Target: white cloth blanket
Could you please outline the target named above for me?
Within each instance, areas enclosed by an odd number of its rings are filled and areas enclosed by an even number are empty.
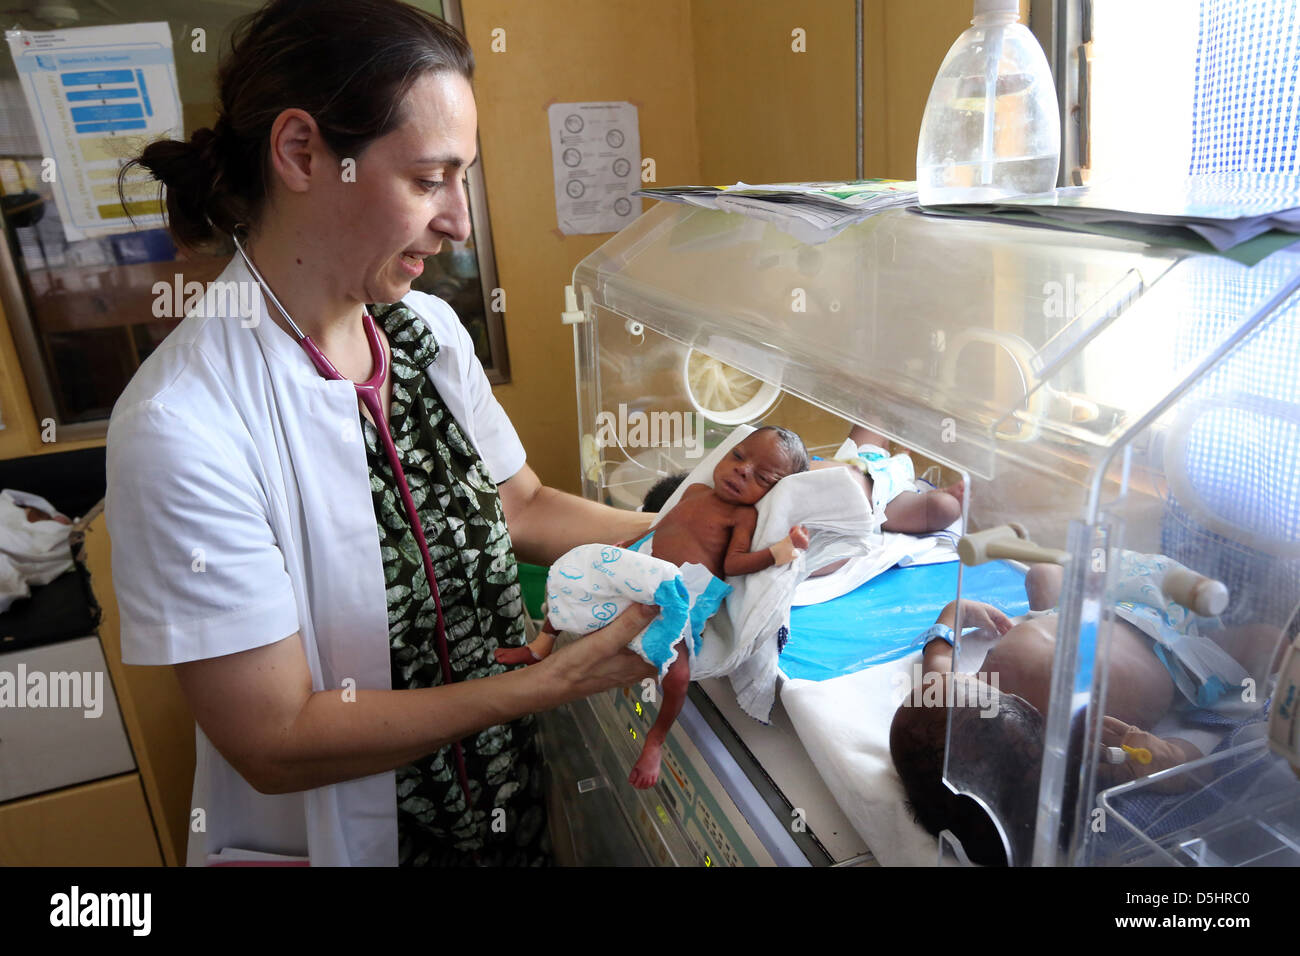
[[[896,565],[905,567],[949,562],[958,560],[955,542],[961,535],[962,519],[958,518],[946,531],[921,536],[885,531],[881,533],[881,543],[870,552],[853,558],[833,573],[819,577],[810,577],[802,583],[795,594],[794,606],[803,606],[824,603],[849,593]]]
[[[0,494],[0,613],[6,612],[15,600],[30,596],[32,585],[44,585],[56,579],[74,564],[68,539],[72,527],[53,520],[28,522],[25,508],[34,507],[52,516],[61,515],[52,504],[42,497],[5,488]]]
[[[809,548],[789,563],[752,574],[726,578],[733,590],[726,602],[728,615],[714,615],[703,633],[702,645],[692,665],[692,679],[728,675],[742,710],[761,721],[767,722],[775,697],[780,648],[788,634],[790,610],[795,591],[811,569],[870,551],[881,543],[877,522],[859,485],[845,469],[825,469],[784,477],[757,505],[758,517],[751,549],[764,549],[786,537],[792,525],[803,524],[811,534]],[[754,429],[741,427],[701,461],[663,507],[661,516],[673,507],[692,483],[712,484],[712,472],[717,462]]]

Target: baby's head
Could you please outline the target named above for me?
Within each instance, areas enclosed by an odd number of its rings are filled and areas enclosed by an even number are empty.
[[[966,787],[998,808],[999,820],[1008,831],[1017,864],[1026,862],[1033,830],[1043,749],[1043,718],[1036,708],[1020,697],[992,689],[995,707],[974,705],[977,694],[968,690],[961,694],[939,694],[941,700],[954,702],[953,706],[933,705],[933,694],[912,694],[896,712],[890,731],[890,753],[907,795],[908,805],[916,822],[936,837],[944,828],[955,834],[972,861],[987,865],[1002,865],[1007,862],[1001,839],[987,812],[970,796],[956,794],[942,781],[950,709],[957,752],[965,756],[960,772]],[[943,674],[938,680],[975,681],[974,675]],[[958,699],[973,702],[957,706]]]
[[[751,505],[757,503],[781,478],[808,470],[809,455],[799,435],[787,429],[775,426],[766,426],[756,430],[736,445],[719,462],[712,474],[715,495],[730,503]]]

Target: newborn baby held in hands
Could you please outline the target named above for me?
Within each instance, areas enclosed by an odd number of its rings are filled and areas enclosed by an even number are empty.
[[[662,613],[640,638],[643,655],[661,667],[663,695],[659,713],[628,780],[636,789],[648,789],[658,781],[663,743],[684,702],[690,678],[690,659],[698,652],[704,625],[731,589],[721,578],[753,573],[793,560],[798,550],[808,547],[808,532],[801,526],[791,527],[789,536],[767,549],[750,551],[758,516],[756,505],[783,477],[808,470],[808,454],[800,438],[790,430],[771,426],[755,430],[723,457],[712,473],[713,487],[701,483],[689,486],[678,504],[663,516],[649,534],[625,549],[593,544],[572,550],[553,565],[547,583],[550,612],[540,635],[527,647],[497,649],[495,658],[504,664],[533,663],[551,653],[558,630],[581,632],[601,626],[622,609],[607,598],[616,590],[643,594],[635,599],[660,606]],[[639,554],[661,559],[658,571],[641,568],[634,582],[627,572]],[[556,599],[562,591],[580,611],[556,612]]]

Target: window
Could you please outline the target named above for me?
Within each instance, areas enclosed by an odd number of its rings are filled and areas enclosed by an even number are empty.
[[[1195,173],[1239,171],[1270,173],[1296,173],[1297,146],[1300,142],[1300,15],[1294,0],[1093,0],[1089,3],[1072,0],[1066,22],[1088,20],[1081,30],[1087,39],[1057,74],[1065,84],[1067,104],[1084,103],[1087,129],[1080,148],[1064,162],[1067,182],[1095,183],[1125,177],[1138,180]],[[1087,68],[1076,70],[1081,55]]]

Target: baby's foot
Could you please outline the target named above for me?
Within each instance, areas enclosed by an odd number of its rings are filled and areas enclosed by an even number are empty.
[[[647,740],[642,752],[635,764],[629,776],[628,781],[634,788],[642,790],[652,788],[658,781],[661,764],[661,754],[662,744]]]
[[[497,662],[506,665],[523,664],[527,665],[539,662],[542,658],[535,654],[528,645],[520,647],[502,648],[495,649],[494,655]]]

